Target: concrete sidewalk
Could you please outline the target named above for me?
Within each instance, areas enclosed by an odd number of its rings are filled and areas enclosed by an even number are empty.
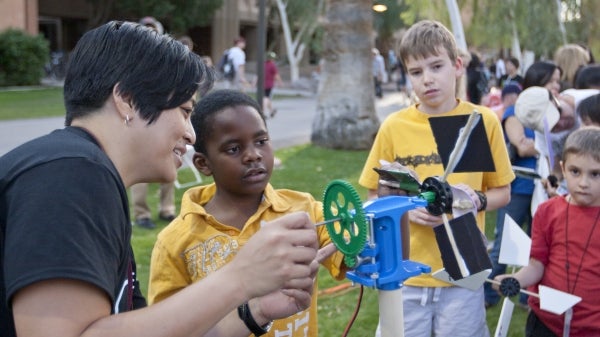
[[[273,144],[276,149],[302,144],[309,143],[312,124],[316,111],[317,95],[304,91],[276,89],[274,93],[275,97],[274,104],[278,111],[275,117],[267,120],[267,124]],[[64,124],[64,117],[51,117],[49,118],[27,119],[4,121],[0,121],[0,155],[27,141],[50,132],[55,129],[62,128]],[[408,100],[404,94],[392,91],[385,91],[384,97],[376,100],[376,109],[381,121],[389,114],[402,108],[407,105]]]

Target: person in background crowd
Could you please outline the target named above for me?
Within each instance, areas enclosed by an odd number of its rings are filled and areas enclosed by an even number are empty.
[[[577,73],[575,81],[575,89],[600,89],[600,64],[591,64],[580,68]]]
[[[267,55],[267,60],[265,61],[264,74],[264,88],[263,105],[264,113],[272,118],[276,115],[277,109],[273,107],[272,97],[273,93],[273,89],[277,83],[278,86],[283,84],[276,62],[277,56],[275,52],[268,52]]]
[[[525,127],[534,130],[535,134],[534,138],[535,144],[535,148],[539,155],[536,165],[536,173],[543,178],[534,180],[534,187],[531,204],[531,215],[535,214],[536,210],[540,203],[546,200],[550,197],[550,188],[556,189],[558,186],[557,181],[559,181],[556,170],[557,160],[552,143],[552,138],[557,129],[560,117],[559,106],[557,102],[545,87],[533,86],[524,90],[519,96],[515,105],[515,115],[520,123]]]
[[[502,124],[506,142],[509,152],[512,165],[535,170],[536,166],[538,153],[534,144],[535,131],[524,126],[515,115],[515,104],[521,91],[517,82],[504,86],[502,93],[503,97],[513,96],[505,101],[507,105],[502,120]],[[511,198],[509,203],[497,211],[493,245],[489,253],[490,259],[493,267],[489,279],[506,272],[506,265],[498,263],[499,258],[505,219],[505,215],[509,215],[516,223],[526,229],[527,233],[530,234],[531,226],[531,203],[534,187],[533,179],[517,177],[511,182]],[[500,297],[496,291],[492,289],[491,284],[486,282],[484,285],[486,309],[499,303]],[[527,306],[527,296],[521,295],[519,302],[522,306]]]
[[[483,69],[483,66],[480,58],[478,54],[474,52],[471,52],[471,59],[467,67],[467,93],[469,101],[475,104],[480,104],[483,96],[489,92],[488,83],[488,79]]]
[[[186,46],[191,51],[193,51],[194,47],[194,45],[193,41],[190,36],[184,35],[180,37],[177,40]]]
[[[160,34],[164,34],[164,28],[160,21],[151,16],[147,16],[140,19],[139,23],[156,31]]]
[[[148,196],[149,184],[146,183],[134,184],[130,189],[133,206],[133,216],[135,225],[146,229],[154,229],[156,225],[152,218],[152,212],[148,204]],[[159,183],[159,204],[158,219],[168,222],[172,220],[176,211],[175,206],[175,187],[174,182]],[[159,21],[152,17],[146,16],[139,21],[139,23],[154,30],[159,34],[164,34],[164,30],[163,26]]]
[[[590,55],[588,51],[582,47],[576,44],[566,44],[557,49],[554,55],[554,61],[562,71],[560,81],[560,92],[574,87],[575,77],[578,70],[590,62]]]
[[[560,94],[560,81],[562,70],[556,63],[549,61],[538,61],[531,65],[526,71],[524,79],[524,89],[534,86],[538,86],[543,87],[549,90],[551,94],[551,98],[559,110],[560,114],[560,118],[557,124],[552,131],[553,145],[555,149],[554,153],[559,154],[563,151],[559,148],[566,137],[567,133],[578,127],[574,109],[574,100],[572,96]],[[561,170],[557,166],[556,170]]]
[[[382,84],[384,82],[385,74],[385,62],[383,57],[377,48],[372,48],[372,72],[374,83],[375,92],[375,96],[379,98],[383,97]]]
[[[214,64],[211,57],[206,55],[201,57],[204,62],[208,67],[213,68],[214,68]]]
[[[496,80],[500,79],[501,78],[506,74],[506,68],[504,60],[503,54],[504,53],[500,52],[494,68],[495,72],[494,72]]]
[[[244,87],[250,84],[246,77],[245,69],[246,61],[246,55],[244,50],[246,46],[246,39],[240,36],[233,40],[233,45],[227,52],[228,57],[231,58],[235,72],[233,78],[226,80],[226,87],[231,89],[242,90],[244,89]]]
[[[516,84],[510,84],[506,86],[501,90],[499,95],[497,94],[498,89],[494,87],[491,89],[490,94],[484,97],[486,104],[481,103],[489,108],[495,112],[501,122],[504,118],[504,114],[507,108],[515,104],[518,96],[522,90],[520,86]],[[497,96],[499,96],[498,100]]]
[[[576,112],[579,108],[580,102],[589,97],[600,93],[600,67],[597,65],[591,64],[579,68],[575,77],[575,87],[567,89],[561,92],[561,96],[571,98]]]
[[[577,113],[581,121],[584,126],[600,126],[600,94],[597,94],[584,99],[578,104]]]
[[[456,97],[464,101],[468,101],[467,84],[467,74],[463,73],[458,77],[456,85]],[[463,66],[469,64],[471,60],[471,54],[468,50],[458,49],[458,57],[461,59]],[[418,99],[415,99],[412,103],[416,103]]]
[[[524,79],[519,73],[519,68],[520,64],[518,59],[514,57],[510,57],[506,62],[506,67],[507,73],[501,77],[498,83],[499,87],[503,88],[507,85],[516,83],[520,88],[523,88],[523,83]]]

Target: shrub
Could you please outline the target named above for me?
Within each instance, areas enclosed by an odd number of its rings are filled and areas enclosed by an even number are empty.
[[[47,40],[41,35],[34,36],[26,34],[24,31],[10,28],[0,33],[0,86],[36,85],[40,83],[40,79],[44,76],[44,65],[47,63],[49,54],[49,45]]]

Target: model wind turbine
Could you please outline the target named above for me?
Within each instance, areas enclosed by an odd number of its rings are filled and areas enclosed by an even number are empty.
[[[524,293],[530,296],[534,296],[540,298],[540,309],[559,315],[566,313],[564,321],[570,322],[572,312],[571,308],[581,301],[581,297],[573,295],[542,285],[538,285],[539,294],[524,290],[520,286],[517,280],[513,278],[507,278],[499,282],[490,279],[488,281],[499,285],[500,291],[505,297],[497,326],[495,332],[494,337],[506,337],[512,316],[514,305],[509,298],[516,295],[520,292]],[[526,267],[529,263],[529,256],[531,244],[531,240],[507,213],[504,220],[504,226],[502,236],[502,243],[500,248],[499,263],[517,267]],[[565,332],[568,337],[568,332],[565,328]],[[566,328],[570,324],[565,324]]]
[[[387,196],[362,204],[354,188],[346,182],[337,180],[330,183],[324,193],[324,217],[330,237],[340,252],[345,255],[345,263],[351,269],[347,274],[347,278],[354,282],[378,289],[381,333],[381,337],[404,336],[402,297],[401,288],[406,279],[431,271],[431,267],[404,259],[402,253],[402,241],[399,223],[405,212],[420,207],[426,207],[429,212],[444,217],[444,225],[436,228],[436,236],[445,268],[436,273],[444,280],[457,280],[469,285],[477,283],[481,286],[489,274],[491,266],[481,234],[475,223],[475,204],[464,191],[451,187],[445,179],[451,172],[493,171],[494,167],[483,123],[478,112],[474,111],[465,123],[466,116],[458,116],[430,118],[430,122],[438,147],[438,151],[445,165],[444,176],[426,178],[422,184],[405,172],[377,170],[382,177],[397,181],[401,189],[409,191],[413,196]],[[479,160],[461,161],[463,153],[468,153]],[[454,213],[455,218],[449,220],[445,213]],[[459,226],[460,230],[455,233],[453,228]],[[473,141],[474,134],[477,139]]]
[[[453,199],[452,206],[453,219],[449,221],[446,212],[441,212],[444,227],[439,226],[434,229],[442,257],[444,268],[433,273],[432,276],[445,282],[458,283],[467,288],[476,289],[481,286],[491,271],[491,263],[487,257],[484,243],[481,239],[477,240],[481,235],[475,220],[476,210],[475,203],[464,191],[451,186]],[[465,127],[460,129],[458,138],[448,158],[444,174],[440,181],[445,182],[449,174],[455,171],[467,148],[469,138],[475,132],[475,127],[479,125],[485,137],[485,130],[480,122],[481,116],[475,111],[470,116]],[[485,167],[466,167],[461,171],[492,171],[494,166],[489,153],[489,146],[487,142],[487,137],[482,138],[480,133],[479,139],[470,143],[487,144],[478,151],[474,147],[472,152],[482,152],[488,155],[488,162],[492,164]],[[454,235],[454,227],[461,227],[456,233],[465,233],[459,239],[461,251]],[[477,160],[486,160],[481,157]],[[449,252],[448,245],[452,251]]]
[[[442,216],[444,226],[438,226],[434,230],[442,258],[444,268],[434,272],[432,276],[446,282],[458,282],[464,287],[476,289],[482,285],[491,271],[491,265],[480,231],[477,227],[475,217],[477,213],[475,203],[464,190],[447,184],[447,177],[453,172],[489,172],[495,169],[484,125],[478,112],[474,111],[471,115],[451,116],[430,118],[429,120],[437,145],[438,151],[445,168],[443,176],[426,178],[422,185],[406,172],[396,172],[376,169],[382,179],[396,182],[401,189],[413,194],[428,192],[434,194],[434,200],[428,204],[427,209],[430,214]],[[449,220],[447,213],[453,214],[453,219]],[[463,158],[466,152],[469,158]]]

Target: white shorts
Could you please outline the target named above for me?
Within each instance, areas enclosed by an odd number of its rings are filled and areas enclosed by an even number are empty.
[[[489,337],[489,331],[486,321],[486,312],[484,304],[484,298],[483,287],[475,291],[458,287],[428,288],[404,286],[402,292],[405,337]],[[381,337],[380,326],[378,325],[375,337]]]

